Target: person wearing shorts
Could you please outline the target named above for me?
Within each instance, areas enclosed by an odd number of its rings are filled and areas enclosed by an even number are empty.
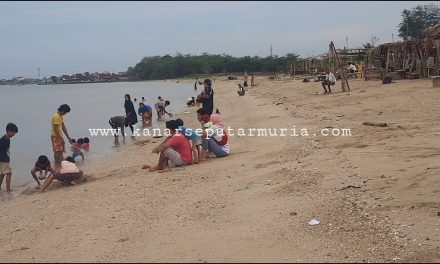
[[[82,177],[83,175],[83,171],[78,169],[73,158],[69,156],[65,159],[65,160],[61,162],[61,169],[57,171],[53,174],[49,175],[44,183],[43,188],[42,186],[41,192],[44,192],[47,187],[52,183],[53,179],[60,181],[64,184],[72,184],[76,185],[77,183],[76,181]]]
[[[177,167],[185,165],[190,165],[193,161],[192,152],[189,140],[181,133],[176,133],[178,128],[178,122],[175,120],[171,120],[166,122],[166,128],[170,130],[171,135],[161,144],[152,151],[154,153],[160,154],[158,163],[156,167],[151,167],[147,165],[143,166],[143,169],[147,169],[151,172],[155,171],[164,172],[170,171],[168,164],[169,161]]]
[[[9,153],[10,143],[10,138],[12,138],[18,131],[18,129],[16,125],[12,123],[8,123],[6,127],[6,134],[2,137],[0,139],[0,189],[3,182],[4,177],[6,174],[6,184],[7,192],[11,192],[12,191],[11,187],[11,183],[12,171],[10,164],[10,157]]]
[[[51,139],[55,162],[55,168],[60,166],[60,164],[63,159],[63,154],[65,151],[65,143],[63,137],[63,131],[66,136],[70,144],[72,144],[72,139],[70,138],[63,120],[63,116],[70,112],[70,107],[66,104],[64,104],[59,107],[57,111],[52,118],[51,123]]]
[[[178,122],[179,127],[178,128],[179,133],[183,134],[191,143],[192,147],[193,155],[193,163],[194,163],[198,164],[201,156],[202,148],[202,142],[201,135],[200,135],[195,131],[189,128],[187,128],[183,126],[184,124],[183,120],[179,118],[175,120]]]

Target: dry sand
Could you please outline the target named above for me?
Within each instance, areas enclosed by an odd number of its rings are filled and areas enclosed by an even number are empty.
[[[440,176],[440,110],[439,105],[440,89],[433,88],[430,80],[401,80],[386,86],[376,81],[351,80],[352,93],[341,93],[339,81],[331,95],[315,95],[321,90],[320,83],[303,83],[299,80],[270,81],[262,77],[256,77],[257,86],[251,87],[244,98],[236,94],[238,81],[230,81],[217,77],[214,84],[216,105],[222,113],[226,124],[234,128],[291,128],[295,125],[298,135],[303,127],[312,131],[308,137],[290,137],[264,137],[230,136],[231,156],[224,158],[214,159],[202,164],[180,168],[164,174],[146,172],[141,165],[155,163],[158,156],[150,152],[162,139],[141,146],[132,144],[106,161],[87,169],[88,179],[77,186],[65,187],[53,184],[46,193],[28,193],[0,204],[0,261],[21,262],[223,262],[365,262],[440,261]],[[352,137],[323,137],[317,133],[324,127],[351,128]],[[178,115],[191,127],[198,127],[194,108],[190,108],[191,113]],[[363,121],[388,122],[388,127],[362,126]],[[312,227],[307,224],[313,217],[322,223]]]

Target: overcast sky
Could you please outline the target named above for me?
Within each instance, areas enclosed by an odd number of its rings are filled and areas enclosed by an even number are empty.
[[[394,33],[394,41],[398,40],[397,26],[401,21],[401,10],[432,2],[432,1],[382,2],[262,2],[257,2],[0,2],[0,79],[8,79],[20,76],[34,78],[38,77],[37,67],[41,68],[41,77],[46,76],[90,72],[113,72],[126,71],[128,67],[133,66],[146,56],[173,54],[180,53],[198,55],[205,52],[211,54],[228,54],[234,56],[269,56],[271,44],[275,55],[283,56],[287,53],[295,52],[304,57],[319,54],[327,51],[329,42],[333,40],[337,48],[345,47],[348,36],[348,47],[360,47],[362,43],[368,41],[372,33],[380,39],[378,43],[391,42]]]

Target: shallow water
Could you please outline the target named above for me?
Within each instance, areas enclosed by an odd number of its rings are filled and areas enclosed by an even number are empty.
[[[36,184],[30,173],[30,171],[39,155],[47,155],[53,163],[53,153],[50,138],[51,118],[61,104],[68,104],[71,108],[71,112],[64,117],[65,124],[71,137],[75,139],[86,136],[90,138],[90,151],[85,153],[86,158],[85,165],[101,159],[107,154],[119,151],[122,146],[116,148],[113,136],[101,137],[90,137],[89,128],[110,128],[108,121],[110,117],[118,115],[125,115],[124,104],[124,97],[126,93],[130,94],[132,99],[137,98],[137,102],[133,102],[136,110],[143,95],[153,110],[153,127],[163,127],[163,122],[157,123],[157,117],[154,108],[158,95],[172,103],[167,108],[168,112],[175,113],[185,110],[187,97],[196,96],[192,84],[177,83],[176,81],[155,81],[153,82],[128,82],[84,84],[40,85],[8,86],[0,86],[0,134],[4,136],[6,124],[13,121],[18,127],[19,131],[11,140],[10,156],[13,171],[12,178],[12,186],[16,192],[31,184]],[[127,137],[126,144],[133,144],[129,137],[131,133],[130,128],[126,128]],[[70,144],[66,143],[67,155],[71,155]],[[138,128],[141,128],[142,124],[138,115]],[[77,160],[80,168],[82,165],[80,156]],[[5,181],[2,187],[2,193],[5,188]]]

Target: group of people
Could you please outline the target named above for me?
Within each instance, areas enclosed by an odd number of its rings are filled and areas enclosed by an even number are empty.
[[[214,93],[210,79],[203,81],[204,89],[196,99],[204,106],[197,111],[197,118],[201,123],[203,132],[199,134],[184,127],[183,120],[179,119],[167,121],[166,126],[173,134],[152,151],[160,154],[158,165],[149,169],[152,171],[157,170],[164,171],[168,170],[168,160],[177,166],[187,165],[205,161],[207,150],[218,157],[228,156],[229,152],[226,133],[223,129],[224,125],[219,113],[213,114],[213,99]],[[63,118],[72,109],[66,104],[62,104],[51,119],[51,130],[50,135],[55,163],[53,167],[47,155],[40,155],[31,170],[31,175],[37,183],[37,189],[41,188],[42,193],[55,179],[66,184],[77,184],[77,180],[84,174],[75,163],[75,158],[80,156],[84,162],[83,150],[88,151],[90,146],[90,141],[87,137],[75,139],[71,138],[69,134]],[[5,176],[6,178],[6,191],[11,192],[11,182],[12,172],[9,154],[10,140],[18,131],[17,125],[9,122],[6,127],[6,133],[0,140],[0,190]],[[126,116],[117,116],[110,118],[109,122],[113,129],[120,128],[124,137],[124,127],[129,126],[133,134],[135,125],[138,121],[134,106],[129,94],[126,94],[124,105]],[[151,124],[152,114],[152,108],[144,102],[146,98],[142,98],[137,113],[142,117],[144,122]],[[157,102],[154,106],[160,121],[164,114],[174,115],[166,111],[166,106],[170,105],[169,101],[163,99],[159,96]],[[64,134],[71,146],[72,154],[64,158],[66,150]],[[40,172],[38,178],[36,172]]]
[[[324,90],[324,94],[330,94],[331,92],[331,86],[335,85],[337,79],[334,73],[329,70],[331,69],[327,68],[326,71],[325,80],[321,83]],[[355,65],[353,63],[349,62],[348,64],[348,68],[347,69],[350,74],[354,74],[355,77],[357,77],[357,69]],[[327,85],[328,89],[327,91],[326,87]]]
[[[201,125],[201,128],[195,130],[185,127],[183,119],[170,120],[166,122],[166,128],[170,131],[170,135],[159,145],[152,150],[153,153],[159,154],[159,159],[156,166],[145,165],[142,169],[149,169],[150,172],[156,171],[161,172],[166,172],[170,170],[169,163],[177,167],[186,165],[197,164],[206,161],[208,152],[217,157],[224,157],[229,155],[230,151],[227,134],[219,110],[213,115],[213,98],[214,92],[212,88],[212,82],[207,78],[203,83],[205,88],[198,97],[202,103],[202,107],[197,110],[197,118]]]
[[[195,130],[185,127],[183,119],[170,120],[165,123],[166,127],[170,131],[170,135],[158,146],[153,149],[153,153],[159,154],[159,159],[156,166],[145,165],[142,169],[149,169],[150,172],[156,171],[161,172],[166,172],[170,170],[169,163],[177,167],[186,165],[197,164],[205,161],[207,157],[208,152],[217,157],[226,157],[230,153],[228,141],[228,136],[225,129],[223,121],[218,110],[215,114],[212,113],[214,108],[214,92],[210,78],[203,81],[204,88],[200,95],[196,96],[203,106],[197,110],[197,120],[201,123],[201,128]]]
[[[77,180],[83,175],[83,171],[79,169],[75,163],[75,158],[81,156],[84,162],[84,154],[81,150],[89,151],[90,146],[90,142],[88,137],[73,139],[69,136],[63,117],[72,109],[66,104],[62,104],[52,118],[51,123],[51,139],[55,162],[55,169],[53,169],[49,160],[46,155],[40,155],[34,167],[31,171],[31,174],[38,184],[37,189],[41,186],[40,180],[45,180],[41,192],[42,192],[52,183],[53,179],[60,181],[64,184],[77,184]],[[65,142],[63,137],[63,133],[65,134],[68,140],[71,145],[72,155],[68,156],[64,159],[63,156],[66,152]],[[40,171],[40,175],[37,179],[35,172]],[[45,175],[43,176],[43,171],[45,171]]]
[[[51,130],[50,134],[55,163],[53,167],[50,161],[46,155],[40,155],[35,164],[31,170],[31,174],[37,183],[37,190],[43,184],[42,192],[52,183],[53,178],[66,184],[76,184],[78,179],[84,174],[75,164],[75,158],[81,156],[84,162],[84,154],[82,150],[88,151],[91,143],[87,137],[76,140],[71,138],[64,123],[63,116],[70,112],[70,107],[66,104],[62,104],[52,118],[51,123]],[[18,131],[18,127],[13,123],[8,123],[6,127],[6,134],[0,140],[0,190],[2,185],[4,177],[6,176],[6,189],[8,193],[12,191],[11,185],[12,171],[10,164],[10,157],[9,153],[10,145],[10,140]],[[71,146],[72,155],[64,159],[63,156],[66,152],[65,142],[63,136],[63,132],[66,136]],[[41,172],[39,176],[36,175],[37,172]]]
[[[144,96],[141,102],[139,102],[139,107],[136,113],[134,105],[129,94],[124,95],[125,100],[124,105],[126,115],[114,116],[109,119],[109,123],[112,128],[118,132],[122,133],[123,138],[125,138],[124,128],[129,126],[133,137],[134,135],[134,126],[138,123],[138,119],[137,114],[141,117],[143,127],[148,127],[152,125],[152,120],[153,116],[152,107],[146,103]],[[170,101],[166,100],[165,101],[160,95],[157,102],[153,105],[157,113],[157,120],[163,120],[163,115],[168,114],[172,118],[173,114],[167,111],[166,107],[170,105]],[[115,133],[116,139],[120,133]]]

